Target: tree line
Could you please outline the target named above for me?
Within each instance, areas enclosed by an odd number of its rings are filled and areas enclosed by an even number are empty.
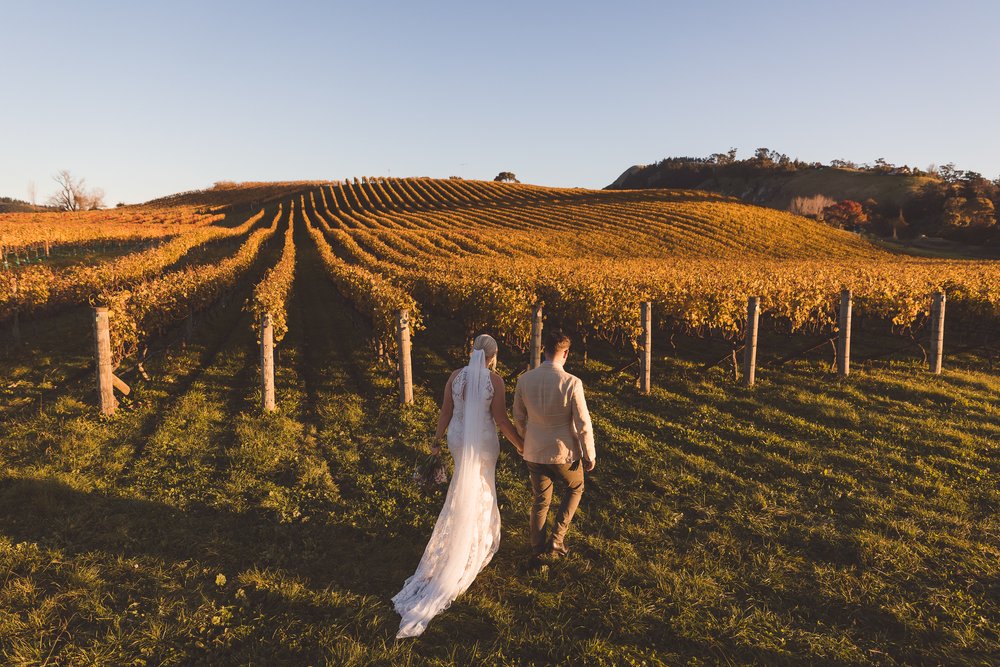
[[[824,193],[794,198],[788,208],[794,212],[818,219],[837,227],[894,237],[939,236],[968,243],[1000,245],[1000,226],[997,219],[997,210],[1000,205],[1000,178],[990,180],[978,172],[959,169],[952,163],[922,169],[905,165],[895,165],[883,158],[861,164],[841,159],[832,160],[829,164],[802,161],[766,147],[755,149],[752,157],[737,159],[737,148],[703,157],[669,157],[642,169],[639,174],[626,181],[624,187],[651,187],[655,179],[655,187],[696,188],[726,190],[724,182],[758,183],[772,177],[832,168],[881,175],[924,177],[930,179],[911,195],[901,200],[887,201],[872,197],[859,201],[834,199]]]

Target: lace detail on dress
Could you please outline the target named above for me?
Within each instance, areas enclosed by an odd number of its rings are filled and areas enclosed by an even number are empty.
[[[456,443],[455,435],[460,434],[465,424],[465,385],[469,370],[467,366],[459,371],[451,383],[451,397],[455,404],[455,407],[451,414],[451,422],[448,426],[448,449],[455,453],[454,447]],[[493,383],[487,373],[481,388],[481,395],[485,397],[484,402],[487,416],[490,414],[490,405],[493,401]],[[496,425],[490,417],[484,427],[496,430]]]
[[[465,380],[468,376],[468,366],[459,371],[455,378],[451,383],[451,396],[455,403],[455,414],[458,414],[458,407],[461,402],[463,416],[465,412]],[[493,400],[493,384],[488,373],[482,388],[486,401],[487,407]]]

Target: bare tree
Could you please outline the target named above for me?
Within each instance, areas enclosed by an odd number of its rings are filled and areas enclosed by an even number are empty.
[[[52,177],[59,187],[57,192],[50,196],[47,203],[52,206],[61,210],[72,211],[80,210],[81,206],[79,195],[83,186],[83,179],[77,181],[68,170],[62,170]]]
[[[91,190],[87,189],[83,178],[77,179],[66,169],[60,171],[52,177],[60,189],[47,200],[48,205],[64,211],[91,210],[104,207],[104,191],[98,188]]]
[[[52,177],[59,187],[58,191],[50,196],[47,203],[51,206],[64,210],[74,211],[79,210],[80,206],[77,196],[79,192],[81,184],[76,181],[68,170],[62,170]]]
[[[804,196],[794,197],[791,201],[787,210],[797,215],[817,217],[821,215],[824,209],[836,203],[833,199],[821,194],[817,194],[807,197]]]

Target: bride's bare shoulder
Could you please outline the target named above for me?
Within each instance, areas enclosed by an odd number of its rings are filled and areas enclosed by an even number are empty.
[[[494,388],[499,389],[503,389],[505,385],[504,381],[501,375],[495,371],[491,370],[490,373],[490,378]]]

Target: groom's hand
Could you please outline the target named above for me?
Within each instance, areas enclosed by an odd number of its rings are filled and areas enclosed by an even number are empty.
[[[592,460],[587,460],[585,459],[583,463],[585,472],[593,471],[596,466],[596,461]]]

